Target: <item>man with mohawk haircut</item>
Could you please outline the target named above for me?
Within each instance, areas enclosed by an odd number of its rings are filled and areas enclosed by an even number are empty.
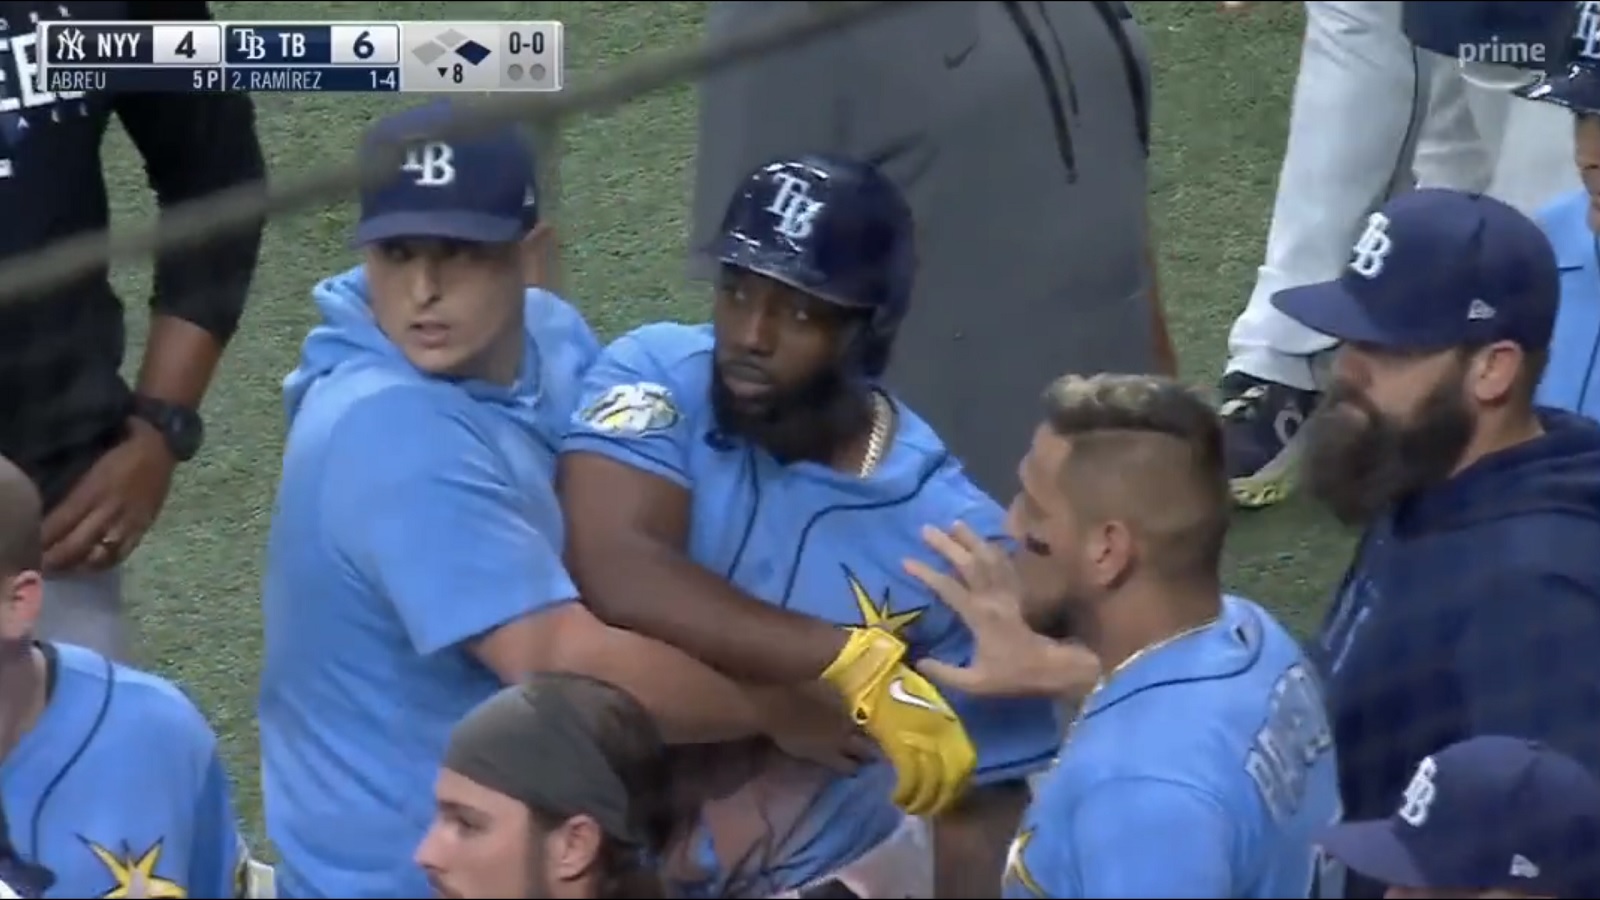
[[[973,664],[962,670],[931,660],[918,668],[937,683],[975,695],[1081,697],[1081,711],[1054,766],[1040,781],[1005,864],[1005,897],[1172,897],[1253,898],[1342,896],[1342,871],[1312,847],[1314,836],[1340,817],[1335,754],[1320,687],[1295,639],[1257,604],[1222,592],[1220,567],[1230,507],[1220,420],[1203,399],[1175,382],[1140,375],[1059,378],[1046,393],[1044,419],[1018,472],[1022,488],[1010,506],[1007,530],[1023,547],[1013,560],[962,524],[949,533],[929,528],[925,540],[950,564],[951,576],[910,560],[906,566],[966,621],[977,642]],[[1081,645],[1057,641],[1070,633]]]

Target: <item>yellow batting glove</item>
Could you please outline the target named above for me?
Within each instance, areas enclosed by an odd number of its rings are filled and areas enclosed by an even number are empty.
[[[898,774],[893,802],[908,813],[921,816],[938,814],[962,797],[976,765],[976,751],[961,721],[935,687],[903,662],[908,648],[899,638],[880,628],[851,628],[848,643],[821,676],[843,696],[855,721],[878,743]]]

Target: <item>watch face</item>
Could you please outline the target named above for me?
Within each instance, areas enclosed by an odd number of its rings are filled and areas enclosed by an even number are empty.
[[[203,425],[198,413],[157,401],[143,400],[136,410],[139,416],[152,424],[162,436],[173,456],[180,462],[188,461],[197,453],[203,440]]]
[[[199,420],[197,418],[187,422],[173,421],[168,432],[168,439],[176,457],[181,461],[188,461],[197,453],[200,447],[202,436]]]

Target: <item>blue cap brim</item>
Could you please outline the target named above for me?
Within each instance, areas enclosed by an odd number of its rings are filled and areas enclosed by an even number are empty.
[[[1369,879],[1395,887],[1415,889],[1440,886],[1430,885],[1413,857],[1400,840],[1390,819],[1338,825],[1323,833],[1319,842],[1325,853],[1342,863],[1349,869]]]
[[[1277,291],[1271,298],[1274,307],[1300,324],[1340,341],[1382,346],[1400,343],[1373,321],[1362,305],[1346,288],[1341,281],[1336,280]]]
[[[351,244],[358,248],[382,241],[407,238],[430,238],[482,243],[510,243],[521,239],[527,231],[523,220],[473,213],[401,212],[375,216],[358,224]]]
[[[1559,75],[1545,75],[1532,84],[1514,90],[1513,94],[1520,98],[1559,105],[1581,113],[1600,113],[1600,74],[1589,68],[1575,65]]]
[[[713,246],[711,255],[719,264],[744,270],[772,280],[835,305],[848,308],[864,308],[862,304],[829,288],[831,281],[812,269],[798,263],[789,255],[772,253],[732,237],[724,237]]]

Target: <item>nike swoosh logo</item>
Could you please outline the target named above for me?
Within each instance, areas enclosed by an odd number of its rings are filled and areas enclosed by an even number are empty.
[[[968,58],[975,49],[977,41],[973,41],[975,42],[957,53],[944,55],[944,63],[947,69],[955,69],[960,67]]]
[[[890,682],[888,693],[890,698],[900,703],[924,709],[933,712],[944,712],[940,707],[924,698],[913,695],[905,688],[904,678],[897,678]]]

